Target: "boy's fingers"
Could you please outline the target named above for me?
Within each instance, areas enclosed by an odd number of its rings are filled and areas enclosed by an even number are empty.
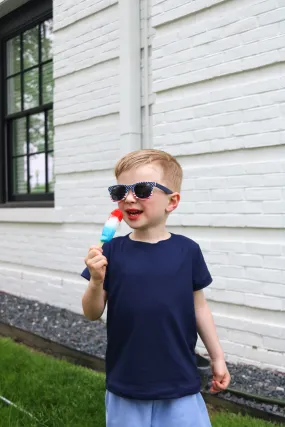
[[[107,265],[107,261],[106,260],[102,260],[96,263],[96,268],[100,269],[101,268]]]
[[[217,393],[221,390],[219,390],[214,386],[213,385],[210,389],[210,392],[213,393]]]
[[[212,386],[210,390],[210,391],[215,392],[217,392],[225,390],[228,386],[230,382],[230,375],[225,374],[221,381],[215,380],[212,381]]]
[[[229,386],[231,379],[230,374],[229,374],[225,375],[225,376],[222,381],[222,385],[226,388]]]
[[[94,266],[95,264],[97,268],[97,264],[102,262],[103,260],[105,264],[107,264],[107,260],[105,256],[101,255],[101,256],[96,257],[96,259],[94,263]]]
[[[93,250],[100,251],[102,254],[103,252],[103,251],[102,247],[93,245],[93,247],[92,245],[89,249],[89,252]]]
[[[92,266],[96,266],[97,268],[97,264],[102,261],[104,261],[107,265],[107,260],[105,256],[103,255],[98,255],[95,257],[87,257],[86,261],[87,265]]]
[[[88,258],[94,258],[96,256],[100,256],[102,255],[102,251],[100,251],[97,249],[90,249],[88,253]]]
[[[223,390],[221,389],[215,384],[214,383],[210,389],[210,392],[213,393],[218,393]]]

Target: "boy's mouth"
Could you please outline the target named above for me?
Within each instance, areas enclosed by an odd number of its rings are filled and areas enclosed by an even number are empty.
[[[135,209],[127,209],[126,212],[128,216],[129,219],[132,220],[138,219],[140,215],[141,215],[143,211]]]

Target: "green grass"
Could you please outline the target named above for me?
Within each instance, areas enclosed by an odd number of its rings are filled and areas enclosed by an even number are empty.
[[[9,406],[4,403],[0,403],[1,412],[0,427],[34,427],[39,425],[49,427],[77,427],[90,426],[103,427],[105,420],[104,402],[105,382],[104,375],[95,373],[87,369],[75,366],[63,361],[56,360],[48,356],[33,352],[21,345],[16,344],[8,339],[0,339],[0,394],[27,411],[33,414],[40,422],[35,422],[28,416]]]
[[[75,366],[63,361],[56,360],[51,357],[34,352],[23,346],[3,337],[0,341],[0,394],[35,416],[38,421],[32,419],[18,410],[0,401],[0,427],[105,427],[105,410],[104,406],[105,380],[104,375],[95,373],[87,369]],[[268,427],[274,425],[260,420],[225,413],[213,413],[212,418],[212,427]]]
[[[268,427],[277,426],[281,427],[281,425],[277,424],[275,424],[263,421],[259,419],[255,419],[250,417],[226,413],[216,413],[212,418],[212,426],[215,427]]]

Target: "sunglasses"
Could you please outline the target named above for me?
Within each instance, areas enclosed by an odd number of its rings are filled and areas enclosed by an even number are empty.
[[[138,199],[144,200],[148,199],[152,196],[154,187],[156,187],[161,190],[168,194],[173,194],[173,191],[162,185],[154,182],[140,182],[130,185],[126,185],[120,184],[112,186],[108,188],[112,201],[117,202],[124,200],[127,196],[130,189],[137,200]]]

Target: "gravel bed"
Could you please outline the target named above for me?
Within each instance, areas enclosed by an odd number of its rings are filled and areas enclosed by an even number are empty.
[[[40,335],[41,336],[76,349],[100,357],[104,357],[106,349],[106,328],[104,323],[100,321],[94,322],[90,322],[83,316],[69,311],[28,299],[17,297],[0,291],[0,320],[6,323]],[[243,364],[235,364],[227,363],[232,377],[231,388],[253,394],[284,401],[285,406],[285,373],[277,372]],[[267,409],[265,404],[261,404],[263,409],[276,413],[282,413],[285,417],[285,409],[272,405]],[[241,402],[241,398],[232,396],[229,392],[225,392],[222,397]],[[258,407],[259,403],[252,403],[253,406]]]
[[[283,417],[284,417],[284,423],[285,421],[285,407],[276,404],[272,404],[260,402],[253,400],[244,399],[242,396],[237,396],[229,392],[225,392],[221,394],[220,393],[220,397],[226,400],[253,408],[257,409]]]
[[[105,357],[106,345],[107,340],[105,323],[101,321],[93,322],[87,320],[84,316],[77,314],[65,309],[61,309],[50,305],[0,292],[0,321],[25,330],[29,331],[56,342],[99,357]]]

